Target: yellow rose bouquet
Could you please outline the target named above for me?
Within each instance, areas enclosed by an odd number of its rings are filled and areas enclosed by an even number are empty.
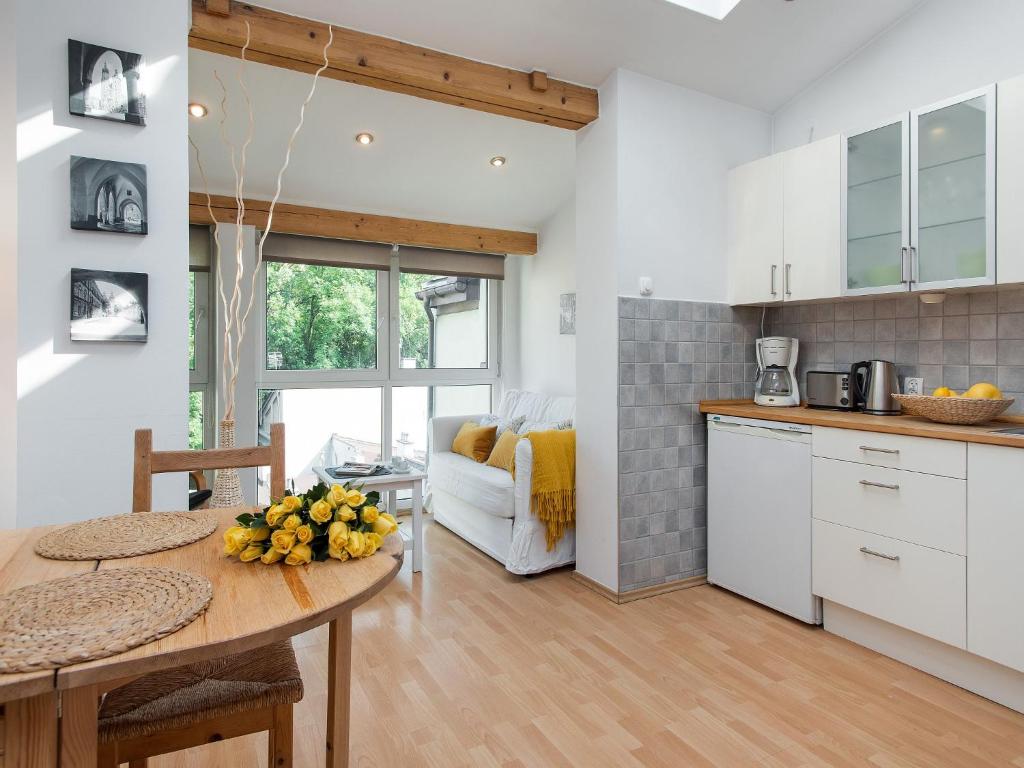
[[[238,515],[235,525],[224,531],[224,554],[237,557],[244,562],[259,560],[268,565],[282,560],[289,565],[299,565],[333,558],[342,561],[374,555],[386,537],[397,531],[397,522],[393,516],[378,509],[379,492],[364,493],[350,484],[328,486],[320,482],[305,494],[285,496],[260,512]]]

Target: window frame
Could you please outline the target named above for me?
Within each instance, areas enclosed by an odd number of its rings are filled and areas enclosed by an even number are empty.
[[[374,368],[358,369],[272,369],[267,367],[267,262],[262,262],[259,267],[256,313],[258,324],[255,335],[256,349],[257,389],[275,389],[298,388],[295,384],[300,381],[304,383],[304,388],[313,388],[312,381],[330,385],[338,381],[357,382],[382,382],[386,376],[386,354],[384,350],[387,340],[387,334],[381,334],[382,329],[386,329],[390,274],[383,270],[373,270],[377,275],[377,320],[376,363]],[[262,386],[281,383],[288,386]]]
[[[393,256],[391,272],[396,276],[391,280],[390,305],[392,309],[390,320],[390,333],[394,343],[389,345],[391,373],[390,379],[397,384],[410,385],[468,383],[487,383],[499,379],[501,354],[500,339],[500,310],[501,280],[486,280],[487,328],[487,368],[401,368],[400,289],[400,273],[397,267],[397,260]]]
[[[487,280],[487,339],[488,359],[486,368],[452,369],[402,369],[400,363],[399,250],[392,251],[389,270],[377,270],[377,367],[373,369],[285,370],[267,368],[266,357],[267,289],[267,262],[260,263],[255,313],[257,328],[253,335],[256,348],[255,375],[256,391],[269,390],[377,387],[382,388],[381,441],[382,460],[388,462],[392,457],[393,413],[392,388],[400,386],[437,386],[490,385],[492,411],[500,396],[502,343],[502,280]]]

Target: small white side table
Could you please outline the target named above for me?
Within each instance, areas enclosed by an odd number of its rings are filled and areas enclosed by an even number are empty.
[[[329,485],[351,482],[361,486],[365,491],[372,490],[382,493],[390,493],[389,500],[391,504],[388,509],[394,514],[397,510],[395,491],[410,489],[412,496],[412,539],[400,527],[399,532],[403,537],[406,550],[412,549],[412,572],[422,572],[422,552],[423,548],[422,517],[423,485],[427,475],[423,472],[414,471],[404,474],[393,473],[362,478],[358,477],[345,480],[332,477],[323,467],[313,467],[315,474],[324,482]]]

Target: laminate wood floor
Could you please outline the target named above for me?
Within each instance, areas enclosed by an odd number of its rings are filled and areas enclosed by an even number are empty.
[[[585,766],[589,767],[771,766],[921,766],[1024,766],[1024,716],[875,653],[708,585],[617,606],[573,581],[567,569],[531,578],[516,577],[441,527],[427,523],[424,573],[412,577],[409,558],[390,588],[354,613],[352,765],[360,768]],[[323,766],[327,632],[324,627],[295,639],[307,695],[296,710],[295,753],[298,768]],[[266,736],[251,736],[152,760],[151,768],[214,768],[266,766]],[[253,610],[273,610],[254,601]]]

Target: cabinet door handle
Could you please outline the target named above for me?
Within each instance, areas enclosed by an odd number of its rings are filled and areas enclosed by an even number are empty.
[[[773,264],[772,263],[770,273],[770,293],[773,297],[777,296],[776,285],[776,277],[777,265]]]
[[[791,266],[790,262],[785,264],[784,279],[784,284],[785,292],[786,296],[792,296],[791,285]]]
[[[900,555],[894,555],[881,552],[871,549],[865,546],[858,549],[862,553],[890,561],[898,562],[900,559]]]
[[[919,282],[919,265],[917,257],[917,250],[915,246],[910,246],[909,250],[910,258],[910,280],[911,284]]]
[[[864,486],[880,488],[890,490],[899,490],[900,486],[897,484],[889,484],[881,483],[862,479],[858,482]]]
[[[864,445],[860,445],[859,448],[861,451],[870,452],[874,452],[886,454],[897,455],[901,452],[897,449],[880,448]]]
[[[912,280],[912,273],[910,266],[909,254],[910,250],[909,246],[903,246],[901,249],[901,283],[911,284]]]

